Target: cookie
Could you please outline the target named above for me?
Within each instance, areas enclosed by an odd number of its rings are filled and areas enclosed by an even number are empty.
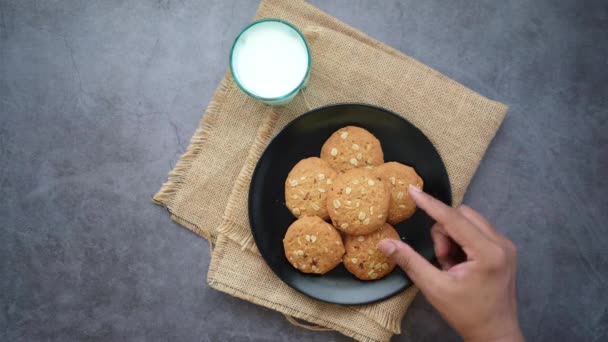
[[[351,126],[347,126],[333,133],[327,140],[322,147],[321,152],[321,158],[329,163],[336,171],[343,172],[355,168],[369,166],[376,166],[381,165],[384,161],[384,157],[380,142],[376,137],[366,130],[359,127]]]
[[[295,217],[308,216],[318,216],[326,220],[329,218],[326,202],[327,194],[331,187],[332,182],[337,173],[333,170],[327,162],[317,157],[311,157],[300,161],[293,167],[288,176],[285,183],[285,199],[286,205]]]
[[[408,187],[411,184],[421,189],[423,188],[423,180],[412,167],[395,162],[388,162],[379,166],[374,169],[376,176],[383,180],[389,189],[391,196],[387,222],[391,224],[396,224],[405,220],[412,216],[416,210],[416,205],[413,199],[409,196]]]
[[[357,235],[361,235],[370,233],[380,228],[386,221],[388,212],[390,195],[384,183],[376,177],[372,171],[364,168],[358,168],[349,170],[337,176],[329,193],[327,199],[327,206],[331,220],[336,228],[348,234]]]
[[[400,240],[400,236],[390,224],[385,223],[379,230],[370,234],[357,236],[347,235],[344,240],[346,252],[343,261],[345,268],[356,277],[362,280],[371,280],[383,278],[387,275],[395,268],[396,264],[383,254],[377,247],[378,242],[384,239]]]
[[[308,273],[323,274],[331,270],[340,263],[345,252],[341,237],[337,230],[328,223],[316,216],[304,216],[296,221],[289,227],[283,240],[285,255],[292,266],[304,273]]]

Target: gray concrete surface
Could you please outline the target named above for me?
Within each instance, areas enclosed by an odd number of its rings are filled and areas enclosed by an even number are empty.
[[[209,260],[208,243],[172,222],[165,211],[149,202],[184,149],[225,70],[229,47],[237,32],[253,17],[257,1],[198,0],[64,1],[0,0],[0,341],[67,341],[71,340],[184,341],[348,340],[337,333],[312,332],[293,327],[279,314],[211,290],[203,282]],[[608,232],[606,228],[608,219],[608,4],[602,0],[412,1],[313,0],[322,9],[487,96],[511,105],[508,115],[470,187],[464,201],[486,215],[519,246],[518,296],[523,330],[529,341],[608,341]],[[422,297],[417,298],[402,325],[404,333],[394,341],[449,341],[459,339]]]

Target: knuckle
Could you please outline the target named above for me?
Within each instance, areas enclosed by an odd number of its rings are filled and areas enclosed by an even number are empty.
[[[516,255],[517,253],[517,247],[511,240],[507,240],[507,246],[512,255]]]
[[[444,212],[446,222],[449,222],[445,224],[447,225],[457,227],[461,221],[462,215],[456,210],[458,209],[450,208],[446,208],[445,213]]]
[[[493,271],[502,270],[507,265],[509,260],[509,256],[507,250],[498,246],[492,248],[490,256],[487,263],[488,269]]]
[[[503,266],[503,265],[507,264],[508,260],[508,255],[505,249],[500,249],[497,251],[499,251],[496,256],[496,261],[499,266]]]
[[[411,270],[411,265],[412,263],[411,258],[401,255],[398,259],[398,263],[403,270],[406,271],[406,272]]]
[[[515,258],[517,253],[517,249],[514,243],[510,240],[505,238],[504,240],[503,247],[504,250],[507,255],[510,259],[514,259]]]
[[[442,234],[443,232],[443,230],[440,224],[439,223],[436,223],[432,226],[431,230],[431,234]]]

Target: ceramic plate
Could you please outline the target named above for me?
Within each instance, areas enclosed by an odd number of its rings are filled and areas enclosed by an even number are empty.
[[[451,204],[451,194],[448,176],[442,160],[430,140],[416,127],[400,116],[385,109],[363,104],[339,104],[316,109],[302,115],[290,123],[272,140],[259,160],[252,178],[249,196],[249,217],[254,239],[264,260],[279,278],[293,288],[311,297],[327,302],[341,304],[362,304],[377,301],[397,294],[412,284],[402,270],[397,268],[387,277],[373,281],[360,281],[353,276],[341,265],[324,275],[303,274],[291,266],[284,255],[282,240],[287,229],[295,219],[285,205],[284,183],[290,170],[300,160],[308,157],[319,156],[322,145],[333,132],[345,126],[352,125],[364,128],[376,136],[381,142],[386,161],[395,161],[414,167],[424,181],[424,190],[447,204]],[[430,231],[433,221],[420,209],[411,218],[395,226],[402,239],[429,260],[434,257]]]

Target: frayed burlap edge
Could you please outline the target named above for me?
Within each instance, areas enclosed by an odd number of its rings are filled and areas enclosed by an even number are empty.
[[[258,129],[254,142],[249,150],[248,155],[231,191],[228,201],[226,209],[223,216],[222,223],[217,229],[218,233],[227,235],[241,246],[243,250],[247,249],[259,254],[251,233],[248,229],[245,232],[243,227],[235,223],[231,219],[233,216],[234,211],[239,209],[236,199],[235,193],[241,193],[244,191],[248,191],[250,178],[249,175],[251,175],[263,150],[268,142],[274,134],[274,129],[277,121],[280,114],[276,108],[269,107],[267,115]]]
[[[185,181],[185,177],[192,166],[193,162],[205,147],[209,134],[214,128],[221,112],[225,97],[232,85],[230,73],[227,72],[217,88],[211,101],[206,109],[197,129],[192,137],[185,153],[180,156],[175,166],[170,172],[166,181],[152,199],[155,204],[165,207],[172,215],[171,218],[178,223],[183,225],[197,234],[206,239],[214,239],[216,234],[214,230],[207,232],[201,229],[195,225],[173,214],[172,210],[175,198]]]

